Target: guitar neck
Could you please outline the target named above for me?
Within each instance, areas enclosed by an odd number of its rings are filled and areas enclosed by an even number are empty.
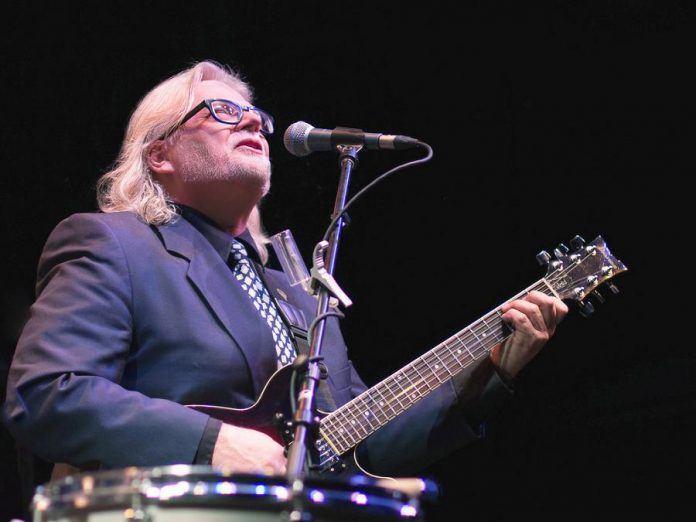
[[[320,433],[337,454],[344,454],[370,435],[479,359],[488,355],[492,348],[506,339],[511,333],[501,319],[502,305],[455,334],[352,400],[328,415],[321,422]],[[543,278],[509,300],[514,300],[533,290],[557,296],[545,278]]]

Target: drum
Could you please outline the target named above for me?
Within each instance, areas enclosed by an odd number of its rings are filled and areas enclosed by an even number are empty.
[[[361,475],[351,475],[339,478],[307,477],[290,485],[286,477],[273,477],[258,475],[227,474],[207,466],[176,465],[156,468],[133,468],[72,475],[40,486],[36,489],[32,504],[33,522],[242,522],[274,522],[296,520],[319,522],[350,522],[404,520],[424,520],[421,505],[421,495],[381,485],[376,481]]]

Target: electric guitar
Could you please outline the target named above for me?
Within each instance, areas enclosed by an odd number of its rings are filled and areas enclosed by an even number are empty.
[[[336,471],[344,468],[343,459],[363,440],[480,358],[486,357],[492,348],[506,339],[512,332],[501,319],[501,305],[411,362],[382,381],[332,412],[322,414],[314,447],[315,467],[321,471]],[[509,300],[514,300],[533,290],[576,303],[584,316],[592,313],[593,307],[587,298],[592,294],[599,302],[604,301],[596,289],[604,283],[614,293],[618,292],[610,279],[628,268],[613,256],[601,236],[587,244],[577,235],[570,243],[573,251],[563,245],[554,250],[554,260],[545,250],[537,255],[537,260],[547,267],[547,275]],[[289,423],[278,421],[279,413],[286,418],[293,418],[284,398],[288,398],[293,370],[291,364],[278,370],[267,383],[255,404],[245,409],[240,409],[203,405],[187,405],[226,423],[262,431],[284,446],[290,443],[293,431]]]

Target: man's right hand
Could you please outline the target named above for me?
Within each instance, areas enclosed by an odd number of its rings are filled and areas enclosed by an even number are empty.
[[[284,448],[268,436],[260,432],[227,424],[223,424],[218,436],[214,449],[212,459],[212,466],[225,469],[227,471],[235,473],[256,473],[282,475],[286,473],[287,460],[284,454]]]

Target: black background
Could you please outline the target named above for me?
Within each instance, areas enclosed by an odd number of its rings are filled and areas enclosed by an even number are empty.
[[[33,293],[35,265],[46,237],[58,221],[74,212],[94,210],[94,182],[116,157],[130,112],[147,89],[194,61],[209,58],[237,67],[255,88],[257,104],[275,115],[278,131],[272,138],[273,188],[263,205],[265,224],[270,234],[290,227],[306,259],[328,224],[338,177],[337,157],[329,152],[296,159],[283,149],[282,132],[301,119],[319,127],[347,126],[417,137],[435,148],[433,161],[390,177],[356,203],[342,243],[336,278],[355,303],[342,323],[355,366],[372,385],[544,275],[534,255],[578,234],[590,240],[601,234],[630,271],[615,278],[622,294],[610,296],[589,320],[571,313],[545,351],[517,378],[515,398],[489,426],[488,437],[424,471],[442,487],[443,497],[428,509],[429,520],[606,519],[684,519],[692,517],[696,398],[694,357],[689,338],[692,307],[687,307],[692,199],[687,176],[693,173],[693,17],[686,2],[612,0],[603,2],[464,2],[460,3],[340,2],[73,2],[51,7],[33,3],[7,3],[2,22],[2,107],[0,196],[2,203],[2,363],[3,377]],[[1,517],[21,516],[12,439],[3,431]],[[352,182],[353,193],[386,170],[421,153],[363,152]]]

